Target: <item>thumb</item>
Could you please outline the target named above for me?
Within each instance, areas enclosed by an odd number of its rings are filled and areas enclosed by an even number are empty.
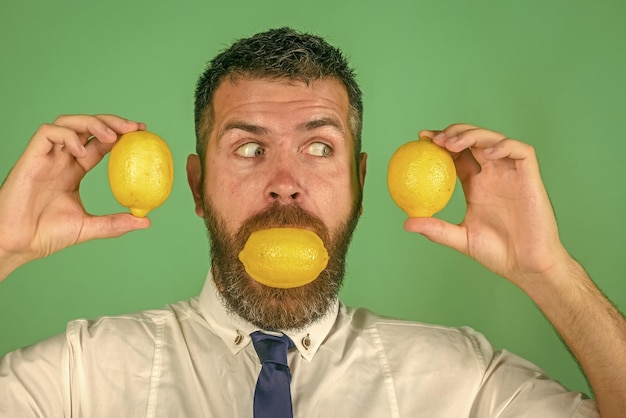
[[[95,216],[89,217],[85,222],[83,229],[79,238],[79,242],[102,238],[109,238],[118,237],[128,232],[135,230],[148,228],[151,224],[150,220],[146,217],[140,218],[127,213],[120,213],[111,215]]]
[[[431,241],[454,249],[462,253],[467,254],[467,240],[464,228],[460,226],[449,223],[436,218],[428,217],[430,218],[410,218],[405,221],[404,228],[409,232],[419,233]]]

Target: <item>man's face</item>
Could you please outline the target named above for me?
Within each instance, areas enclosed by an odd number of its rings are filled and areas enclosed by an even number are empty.
[[[264,328],[298,328],[321,316],[336,296],[343,274],[343,262],[351,234],[361,210],[360,199],[365,172],[365,153],[355,162],[354,145],[348,122],[349,104],[345,87],[335,79],[324,79],[307,84],[297,81],[240,78],[234,83],[227,79],[218,86],[213,99],[214,120],[207,146],[203,183],[198,156],[191,156],[188,161],[188,177],[196,203],[196,213],[204,218],[210,233],[214,276],[219,289],[230,308],[246,319]],[[293,289],[272,289],[255,282],[247,276],[236,256],[252,230],[274,226],[295,226],[314,230],[324,239],[331,258],[327,271],[309,285]],[[253,304],[256,313],[245,312]],[[298,311],[309,307],[308,313]]]

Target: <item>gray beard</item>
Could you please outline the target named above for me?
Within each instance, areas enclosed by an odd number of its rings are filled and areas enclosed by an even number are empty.
[[[347,220],[331,235],[324,223],[318,218],[298,206],[276,203],[246,220],[234,237],[229,235],[223,221],[217,214],[208,200],[204,199],[204,219],[210,241],[213,276],[225,307],[232,313],[262,329],[270,331],[299,330],[321,319],[330,312],[336,301],[344,279],[346,255],[352,235],[358,221],[361,202],[360,196],[355,202]],[[329,261],[327,266],[313,282],[300,287],[284,289],[268,287],[257,282],[248,275],[238,258],[239,254],[250,234],[254,231],[267,228],[288,226],[311,229],[320,236],[329,254]]]

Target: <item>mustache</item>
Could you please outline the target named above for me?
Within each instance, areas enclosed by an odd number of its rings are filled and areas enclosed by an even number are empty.
[[[236,234],[236,242],[243,245],[252,233],[258,230],[282,227],[290,227],[307,229],[313,231],[321,238],[324,243],[328,243],[330,234],[327,227],[321,219],[297,205],[274,202],[273,204],[251,216],[247,219]]]

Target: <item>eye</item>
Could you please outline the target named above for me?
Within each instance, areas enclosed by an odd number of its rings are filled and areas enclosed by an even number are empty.
[[[250,142],[252,143],[247,143],[239,147],[236,152],[240,155],[244,157],[249,158],[258,157],[264,154],[264,149],[258,143]]]
[[[318,142],[315,142],[308,146],[307,150],[306,148],[306,153],[307,153],[314,156],[327,157],[331,155],[332,153],[332,148],[326,144]]]

